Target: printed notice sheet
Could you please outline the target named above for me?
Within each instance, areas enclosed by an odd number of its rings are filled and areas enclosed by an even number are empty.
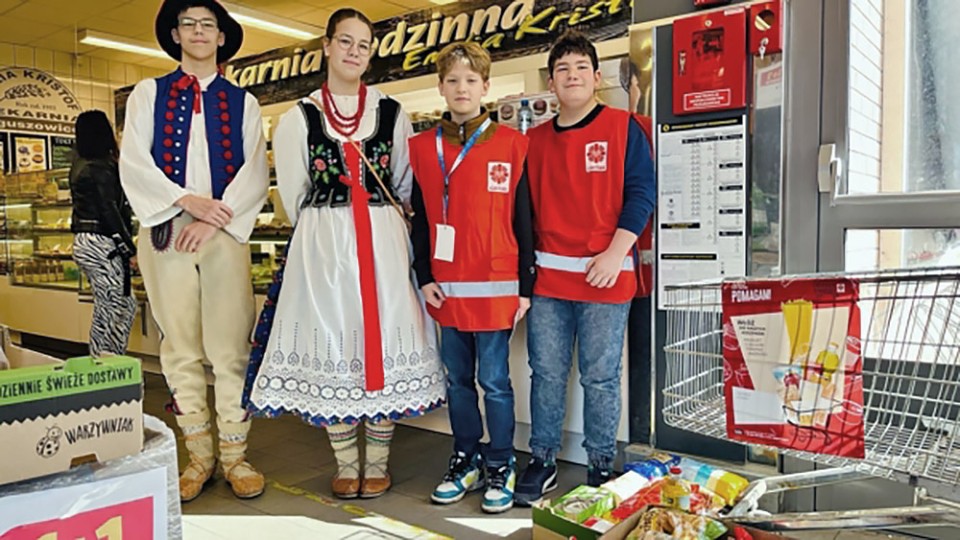
[[[747,243],[746,119],[742,116],[733,118],[685,124],[659,124],[657,148],[658,182],[658,297],[661,310],[668,298],[664,291],[667,286],[724,277],[740,277],[746,275]]]

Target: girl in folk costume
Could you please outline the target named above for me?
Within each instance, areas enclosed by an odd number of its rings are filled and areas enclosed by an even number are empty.
[[[445,380],[436,349],[435,331],[411,282],[409,241],[401,206],[408,203],[413,186],[406,141],[412,134],[411,122],[396,101],[360,82],[372,54],[373,27],[368,18],[354,9],[337,10],[328,21],[324,50],[328,68],[327,82],[281,117],[274,138],[278,183],[283,204],[295,227],[284,266],[278,273],[258,323],[244,398],[250,411],[271,418],[286,412],[297,414],[308,423],[326,428],[339,465],[331,489],[340,498],[381,496],[391,485],[387,462],[395,420],[420,415],[439,406],[445,397]],[[361,422],[366,428],[365,463],[361,470],[358,454],[358,435]]]

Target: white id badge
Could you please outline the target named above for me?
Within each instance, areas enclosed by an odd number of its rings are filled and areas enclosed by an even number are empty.
[[[454,254],[455,230],[452,226],[441,224],[437,224],[436,239],[434,258],[438,260],[449,262],[453,262]]]

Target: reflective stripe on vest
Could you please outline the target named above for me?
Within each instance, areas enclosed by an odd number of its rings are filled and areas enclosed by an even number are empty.
[[[445,295],[450,298],[489,298],[519,296],[519,281],[492,281],[490,282],[455,282],[437,283]]]
[[[592,257],[572,257],[537,251],[536,254],[536,263],[540,268],[582,273],[586,273],[586,268],[588,263]],[[634,261],[632,257],[628,256],[624,260],[621,266],[621,271],[632,271],[634,268]]]

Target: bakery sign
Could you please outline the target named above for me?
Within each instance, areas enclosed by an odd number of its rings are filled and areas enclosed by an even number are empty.
[[[2,67],[0,71],[0,131],[73,135],[76,118],[82,112],[82,108],[71,90],[50,74],[32,68],[12,67]]]
[[[450,42],[473,40],[488,50],[494,61],[544,52],[563,31],[570,28],[583,32],[591,41],[596,42],[625,35],[632,16],[632,0],[520,0],[508,1],[473,0],[457,2],[376,22],[371,65],[365,80],[370,85],[434,73],[437,53]],[[224,66],[224,76],[261,99],[262,104],[280,102],[298,98],[319,87],[323,69],[322,39],[315,39],[307,42],[236,60]]]

